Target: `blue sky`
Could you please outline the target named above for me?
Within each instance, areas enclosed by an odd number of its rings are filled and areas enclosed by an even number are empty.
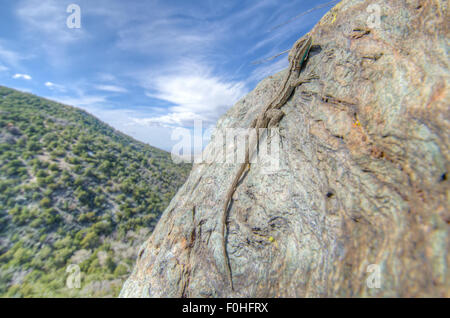
[[[238,100],[255,87],[260,80],[286,67],[288,63],[286,55],[272,61],[257,65],[251,63],[289,49],[296,40],[312,28],[330,7],[314,11],[274,30],[273,28],[303,12],[328,1],[298,0],[283,1],[267,0],[223,0],[174,1],[100,0],[20,0],[16,1],[2,1],[0,13],[0,84],[29,92],[84,109],[114,127],[139,140],[169,151],[176,141],[171,140],[171,131],[176,127],[191,127],[195,119],[202,120],[204,128],[210,126]],[[81,29],[69,29],[65,23],[69,14],[65,11],[71,2],[81,7]]]

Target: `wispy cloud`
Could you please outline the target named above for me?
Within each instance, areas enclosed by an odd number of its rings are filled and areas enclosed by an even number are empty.
[[[9,68],[1,64],[0,65],[0,72],[4,72],[8,70],[9,70]]]
[[[286,55],[284,55],[284,56],[273,62],[267,63],[268,64],[263,64],[260,66],[254,69],[248,78],[249,83],[250,82],[258,82],[265,78],[278,72],[284,69],[289,65],[288,60]]]
[[[46,86],[50,88],[52,88],[56,87],[56,84],[55,84],[51,82],[46,82],[45,85]]]
[[[0,61],[4,64],[8,65],[15,68],[19,68],[20,66],[20,62],[26,58],[23,54],[14,51],[6,48],[4,42],[0,41]]]
[[[123,2],[117,3],[111,8],[107,6],[101,10],[97,9],[97,12],[107,16],[108,20],[116,22],[120,25],[120,28],[114,27],[118,30],[116,45],[121,50],[131,51],[145,54],[147,56],[153,56],[157,55],[161,57],[169,53],[168,60],[174,55],[191,54],[201,54],[205,49],[209,48],[211,43],[216,40],[219,34],[214,34],[211,21],[208,21],[208,12],[205,11],[201,2],[199,6],[194,6],[181,2],[177,5],[171,5],[164,1],[159,1],[143,2],[137,1],[131,6]],[[218,2],[216,6],[221,6]]]
[[[62,85],[53,83],[48,81],[44,85],[50,89],[52,90],[56,90],[62,92],[66,92],[66,88]]]
[[[25,23],[23,24],[30,36],[38,34],[41,36],[44,35],[47,42],[51,42],[66,43],[74,41],[85,35],[84,29],[69,29],[66,24],[66,20],[69,15],[65,10],[70,2],[57,0],[24,0],[18,3],[17,16]]]
[[[140,124],[161,125],[191,126],[196,119],[202,120],[208,123],[212,123],[240,98],[246,94],[248,90],[243,82],[228,80],[212,74],[212,69],[196,61],[185,61],[172,66],[172,68],[158,74],[144,73],[140,74],[140,83],[150,91],[146,94],[150,97],[166,101],[174,106],[169,107],[167,113],[163,115],[147,118],[136,118],[135,122]]]
[[[67,91],[60,91],[54,92],[53,96],[48,96],[49,99],[52,99],[64,104],[78,107],[91,112],[96,109],[100,109],[105,106],[108,96],[101,94],[91,94],[86,91],[85,87],[90,85],[83,81],[73,82],[70,87],[65,87],[61,85],[56,85],[62,87]],[[52,83],[50,86],[55,87],[56,84]]]
[[[65,96],[49,97],[49,99],[52,99],[66,105],[74,106],[90,111],[95,107],[105,102],[107,97],[103,96],[92,96],[87,95],[89,96],[81,96],[77,97],[69,96]]]
[[[165,52],[181,54],[189,52],[191,55],[194,51],[199,52],[203,48],[207,47],[212,41],[212,34],[209,32],[202,32],[194,30],[186,30],[180,33],[180,29],[173,26],[173,21],[158,21],[151,24],[142,24],[137,26],[133,26],[118,32],[119,40],[117,46],[124,50],[130,50],[137,51],[142,53],[151,54],[157,53],[159,55]]]
[[[79,56],[69,52],[81,47],[91,36],[87,29],[83,27],[79,29],[75,28],[71,29],[67,27],[67,19],[70,14],[66,10],[68,6],[73,1],[65,0],[22,0],[17,2],[15,14],[19,21],[21,34],[25,42],[31,43],[33,52],[47,59],[47,63],[56,68],[63,69],[71,66],[71,60]],[[82,22],[84,17],[82,10]]]
[[[117,93],[125,93],[129,91],[125,88],[119,86],[111,85],[97,85],[94,87],[98,90],[110,92]]]
[[[30,80],[33,78],[30,75],[26,74],[17,74],[13,75],[14,80],[15,79],[19,79]]]

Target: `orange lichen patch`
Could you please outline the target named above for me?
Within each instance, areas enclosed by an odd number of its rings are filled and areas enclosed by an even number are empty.
[[[430,109],[431,105],[445,98],[446,93],[447,91],[444,82],[439,82],[438,84],[433,87],[433,92],[430,97],[426,107]]]
[[[336,20],[337,16],[334,12],[332,15],[332,21],[329,23],[333,24]]]
[[[353,129],[351,129],[347,137],[346,138],[348,141],[347,146],[353,151],[360,152],[364,152],[368,151],[367,146],[368,145],[370,140],[369,139],[364,130],[360,122],[356,118],[356,120],[352,125]]]
[[[188,246],[189,245],[187,240],[185,239],[187,238],[182,237],[180,241],[181,249],[186,249]]]
[[[361,122],[360,124],[359,120],[355,120],[357,121],[353,123],[353,126],[354,128],[361,127]]]
[[[330,25],[334,23],[336,21],[337,17],[336,11],[337,10],[333,9],[326,14],[325,14],[319,22],[320,25]]]

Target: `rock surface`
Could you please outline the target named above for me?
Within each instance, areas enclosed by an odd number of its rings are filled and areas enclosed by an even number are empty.
[[[150,238],[142,247],[134,270],[121,291],[121,297],[297,297],[450,296],[448,264],[450,211],[449,162],[449,32],[448,1],[371,1],[347,0],[337,4],[312,30],[314,45],[303,71],[305,75],[314,73],[319,78],[300,86],[282,109],[285,115],[279,124],[281,139],[280,168],[274,173],[264,173],[259,165],[253,164],[238,186],[229,212],[227,246],[235,291],[230,289],[222,253],[221,223],[223,202],[238,166],[231,164],[195,164],[188,180],[173,199]],[[282,72],[262,81],[255,90],[236,104],[218,121],[217,132],[229,127],[248,127],[276,90],[282,77]],[[379,5],[381,16],[379,27],[368,26],[368,5]],[[209,154],[215,145],[213,140],[204,151]]]

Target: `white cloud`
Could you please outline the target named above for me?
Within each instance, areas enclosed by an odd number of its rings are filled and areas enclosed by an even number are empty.
[[[50,82],[46,82],[46,86],[50,88],[57,88],[57,90],[65,94],[56,94],[52,96],[48,96],[47,98],[54,100],[63,104],[78,107],[90,111],[93,109],[100,109],[106,105],[104,104],[107,100],[107,96],[101,95],[90,95],[83,89],[84,83],[77,82],[71,83],[70,88],[66,90],[66,87]],[[65,93],[63,92],[68,91]]]
[[[90,111],[97,117],[123,132],[141,141],[146,142],[156,147],[170,151],[173,145],[179,141],[170,139],[173,128],[161,125],[155,126],[156,125],[138,124],[132,119],[143,115],[139,113],[128,109],[91,109]]]
[[[66,89],[63,85],[56,84],[51,82],[47,82],[46,81],[45,86],[52,90],[57,90],[65,93]]]
[[[134,121],[139,124],[156,125],[192,126],[193,120],[199,119],[208,123],[212,123],[239,99],[247,93],[247,89],[244,82],[232,81],[213,75],[210,69],[200,63],[191,61],[186,62],[175,65],[173,69],[162,72],[156,75],[149,73],[140,75],[141,80],[141,84],[149,90],[147,96],[166,101],[174,105],[168,109],[168,113],[163,115],[153,117],[141,118],[135,118]]]
[[[128,90],[122,87],[114,85],[97,85],[94,87],[98,90],[106,91],[110,92],[119,93],[124,93],[128,92]]]
[[[1,64],[0,65],[0,72],[3,72],[9,70],[9,68]]]
[[[30,80],[33,78],[29,75],[25,74],[17,74],[13,75],[14,80],[15,79],[19,79]]]

